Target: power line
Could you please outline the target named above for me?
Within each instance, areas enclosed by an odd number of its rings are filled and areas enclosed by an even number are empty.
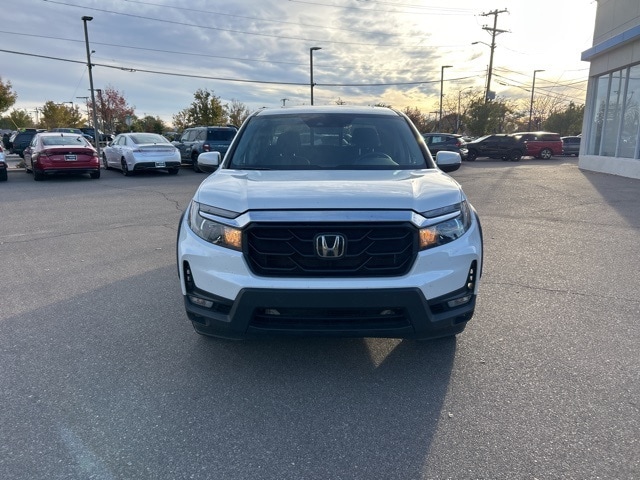
[[[300,82],[291,82],[260,80],[244,79],[190,74],[138,68],[132,68],[92,62],[92,66],[96,66],[124,71],[145,73],[169,76],[214,80],[232,82],[262,84],[281,85],[304,86],[308,86],[308,81]],[[349,84],[329,83],[318,83],[315,85],[322,86],[342,87],[355,86],[366,87],[389,86],[415,85],[435,83],[435,80],[418,80],[420,81],[406,82],[368,83]],[[0,49],[0,52],[59,61],[86,65],[86,61],[82,61],[16,51]],[[474,78],[473,76],[470,77],[463,77],[460,79]]]

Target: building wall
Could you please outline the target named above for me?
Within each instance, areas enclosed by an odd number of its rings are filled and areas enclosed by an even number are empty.
[[[582,59],[590,62],[590,68],[579,164],[580,168],[636,178],[640,178],[640,0],[599,0],[596,14],[593,47],[582,53]]]

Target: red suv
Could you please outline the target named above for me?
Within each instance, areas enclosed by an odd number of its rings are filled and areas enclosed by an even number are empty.
[[[539,159],[548,159],[555,155],[556,156],[562,155],[563,146],[560,134],[542,131],[540,132],[519,132],[512,135],[516,140],[519,143],[523,144],[526,148],[525,156],[532,156]]]

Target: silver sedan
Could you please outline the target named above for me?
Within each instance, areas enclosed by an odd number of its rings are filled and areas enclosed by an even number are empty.
[[[140,132],[142,133],[125,133],[117,135],[112,142],[102,150],[102,161],[105,169],[115,168],[120,169],[126,177],[133,173],[148,170],[167,170],[169,174],[177,174],[181,163],[179,150],[164,137],[158,134]]]

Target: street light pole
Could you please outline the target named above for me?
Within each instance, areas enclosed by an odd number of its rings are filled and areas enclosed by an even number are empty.
[[[441,66],[440,92],[439,112],[438,123],[438,130],[440,133],[441,129],[442,112],[443,94],[443,79],[444,69],[447,68],[452,68],[452,66],[450,65]]]
[[[321,47],[311,47],[310,50],[310,97],[311,105],[314,105],[314,98],[313,91],[315,83],[314,84],[313,75],[313,51],[316,51],[321,49]]]
[[[530,111],[528,127],[528,131],[531,131],[532,123],[533,101],[534,103],[534,94],[536,75],[537,72],[543,72],[546,70],[534,70],[533,73],[533,79],[531,92]]]
[[[96,110],[95,96],[94,91],[92,72],[91,55],[88,36],[87,22],[93,20],[93,17],[89,16],[83,16],[82,18],[83,22],[87,57],[87,62],[89,77],[92,106],[94,133],[94,141],[99,159],[101,157],[100,148],[100,143]]]

